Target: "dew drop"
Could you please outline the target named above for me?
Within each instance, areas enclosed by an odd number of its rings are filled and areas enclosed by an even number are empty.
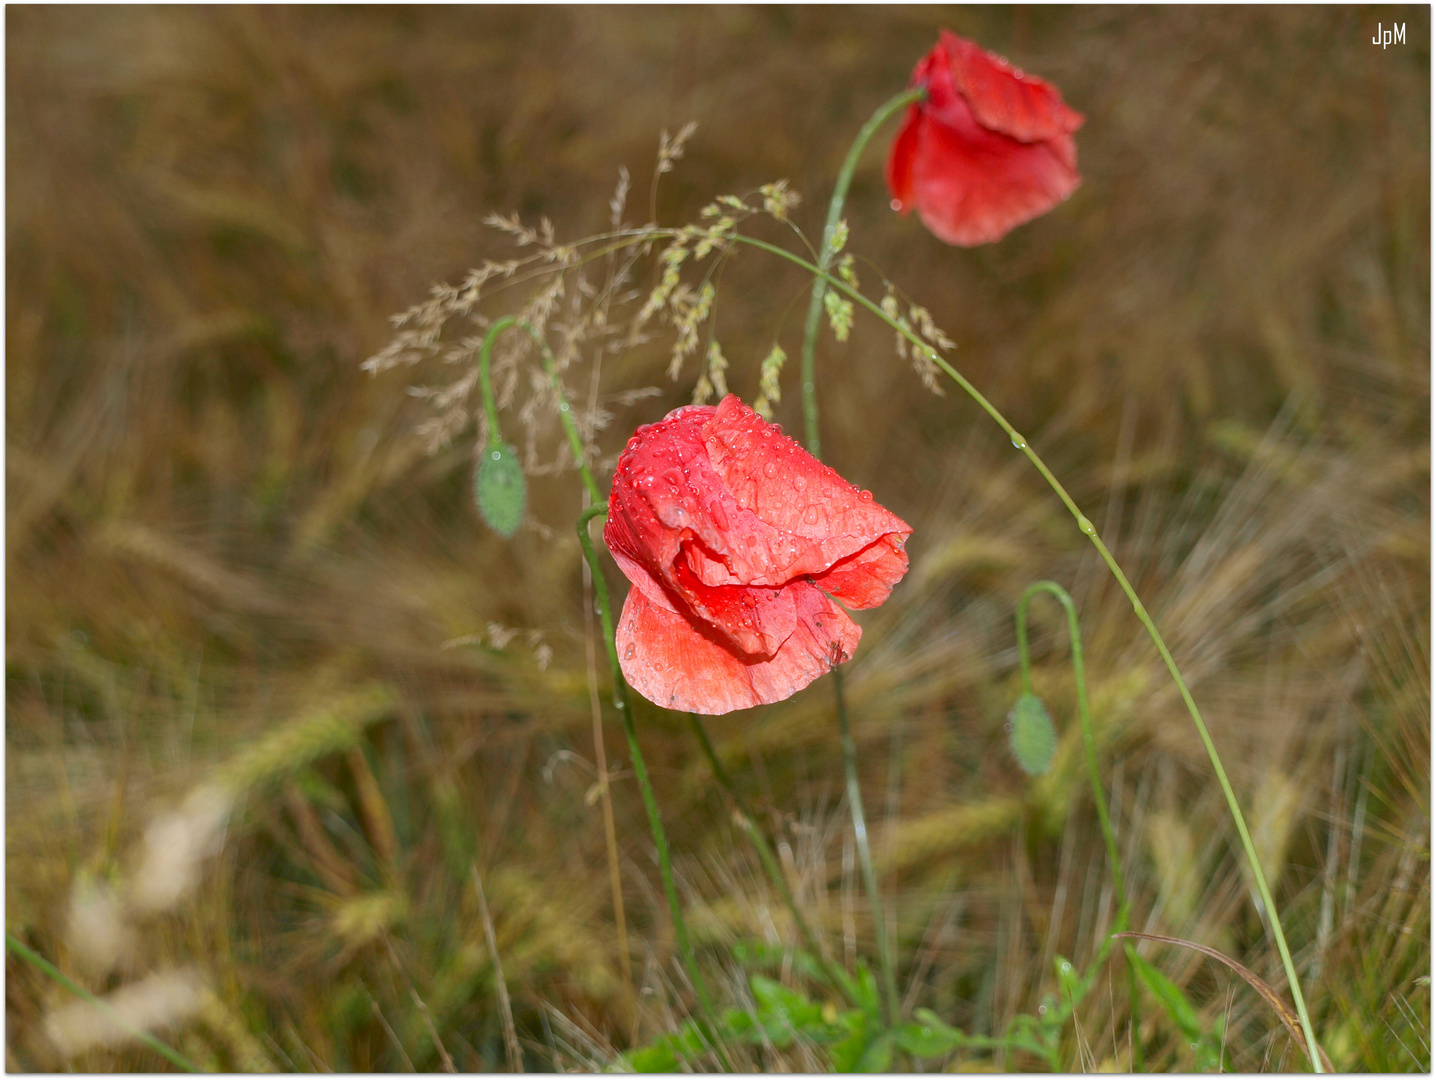
[[[893,211],[898,212],[902,211],[903,205],[901,201],[897,199],[893,199],[890,203],[890,207]]]
[[[792,484],[796,490],[801,491],[805,488],[807,482],[806,477],[801,474],[794,474],[792,478]]]
[[[631,660],[635,651],[635,647],[633,643],[630,643],[624,653],[624,660]]]
[[[776,475],[777,469],[776,463],[772,461],[768,461],[763,467],[764,476],[771,479]]]
[[[809,525],[813,525],[817,523],[819,515],[818,510],[816,506],[811,505],[805,510],[803,518],[804,522]]]
[[[860,491],[860,499],[863,501],[871,501],[873,497],[871,492],[867,490]]]
[[[1020,450],[1025,449],[1027,445],[1024,437],[1020,435],[1017,435],[1011,440],[1013,447]]]
[[[1096,536],[1096,531],[1091,521],[1084,516],[1079,516],[1077,523],[1080,531],[1089,536]]]

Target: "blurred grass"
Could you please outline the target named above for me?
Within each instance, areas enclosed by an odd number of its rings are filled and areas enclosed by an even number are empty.
[[[572,476],[533,477],[528,542],[504,543],[481,526],[468,500],[468,449],[422,455],[401,373],[370,379],[357,366],[388,339],[388,317],[508,245],[479,223],[491,211],[550,216],[562,238],[602,229],[619,164],[635,175],[629,220],[641,215],[658,131],[696,118],[701,128],[659,194],[660,221],[684,221],[712,196],[785,176],[807,197],[796,218],[812,236],[851,135],[947,24],[1052,80],[1088,119],[1078,139],[1084,185],[1069,203],[990,248],[956,252],[889,212],[877,151],[859,169],[848,204],[853,246],[926,307],[958,343],[957,363],[1039,447],[1124,563],[1190,678],[1252,819],[1325,1046],[1340,1070],[1429,1068],[1430,879],[1429,586],[1429,9],[441,8],[11,8],[7,9],[7,929],[99,994],[180,965],[196,969],[212,996],[166,1038],[199,1064],[226,1069],[495,1069],[507,1060],[471,867],[480,866],[528,1067],[580,1067],[669,1025],[669,936],[636,790],[616,784],[625,890],[646,995],[630,996],[620,973],[593,782]],[[1006,754],[1002,722],[1017,691],[1011,612],[1024,585],[1046,576],[1070,586],[1083,618],[1095,720],[1139,929],[1209,943],[1282,985],[1198,743],[1129,609],[1041,483],[967,402],[927,395],[880,328],[860,321],[847,344],[823,343],[819,389],[829,460],[914,525],[911,575],[865,625],[849,691],[911,999],[970,1031],[994,1033],[1052,989],[1052,955],[1088,958],[1114,909],[1077,751],[1059,621],[1035,612],[1036,681],[1064,736],[1053,775],[1029,784]],[[873,955],[843,830],[830,693],[820,685],[779,706],[713,723],[719,753],[765,812],[802,896],[842,956]],[[704,940],[793,942],[678,719],[644,708],[642,733]],[[719,323],[734,389],[751,401],[773,335],[795,338],[803,280],[748,256],[725,277]],[[1198,956],[1142,951],[1224,1027],[1233,1068],[1290,1067],[1299,1056],[1261,1002]],[[138,1046],[61,1056],[44,1026],[66,993],[11,957],[7,961],[8,1068],[153,1069],[164,1062]],[[1125,980],[1115,976],[1079,1010],[1083,1053],[1107,1068],[1131,1065]],[[606,449],[689,394],[662,379],[662,355],[610,359],[603,392],[659,384],[662,399],[615,407]],[[1148,1068],[1191,1068],[1190,1051],[1155,1009],[1140,1027]],[[165,865],[196,873],[183,902],[143,910],[139,884]],[[227,777],[236,800],[221,837],[186,797]],[[1406,21],[1409,45],[1383,51],[1368,43],[1375,21]],[[798,396],[790,384],[777,418],[795,428]]]

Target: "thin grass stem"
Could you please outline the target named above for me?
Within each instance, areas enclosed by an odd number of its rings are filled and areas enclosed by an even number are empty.
[[[39,954],[29,948],[13,936],[7,933],[6,938],[7,949],[80,998],[95,1007],[121,1029],[159,1054],[178,1068],[191,1073],[197,1073],[205,1071],[182,1054],[152,1035],[131,1025],[109,1004],[81,986]]]

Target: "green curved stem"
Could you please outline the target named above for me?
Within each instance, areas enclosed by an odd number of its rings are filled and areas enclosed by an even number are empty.
[[[719,758],[698,715],[689,712],[690,724],[715,777],[732,799],[736,809],[735,820],[753,845],[770,880],[779,891],[795,922],[810,952],[822,968],[830,983],[847,997],[851,1005],[861,1006],[861,1000],[849,976],[837,966],[825,950],[802,911],[778,862],[752,811]]]
[[[492,348],[499,334],[518,323],[517,319],[511,316],[505,316],[494,322],[489,329],[484,339],[479,356],[479,381],[488,423],[488,440],[490,448],[498,448],[503,444],[497,408],[491,382],[490,367]]]
[[[699,1005],[711,1029],[714,1048],[725,1069],[732,1072],[732,1065],[721,1042],[717,1038],[711,1002],[694,954],[673,875],[669,848],[656,799],[638,740],[626,683],[622,675],[616,648],[608,588],[587,527],[593,518],[608,511],[607,501],[596,503],[582,512],[577,523],[578,538],[590,568],[602,623],[604,642],[609,661],[614,690],[613,704],[620,714],[635,773],[658,854],[660,873],[674,928],[677,947],[698,999]]]
[[[835,254],[832,239],[841,216],[847,193],[861,154],[877,130],[896,112],[926,95],[925,87],[907,89],[890,99],[878,108],[860,130],[839,171],[829,205],[828,214],[818,254],[818,271],[825,275]],[[805,427],[805,440],[810,454],[820,458],[820,440],[815,387],[815,345],[822,312],[826,281],[821,275],[815,279],[805,323],[800,370]]]
[[[1158,629],[1131,584],[1089,520],[1081,512],[1069,494],[1014,426],[962,375],[914,333],[886,316],[879,306],[840,280],[822,271],[817,266],[777,246],[735,232],[731,239],[779,256],[811,273],[822,274],[829,286],[844,293],[914,344],[952,379],[1005,431],[1015,447],[1023,452],[1072,514],[1081,532],[1089,538],[1133,608],[1135,614],[1148,633],[1177,688],[1204,746],[1232,817],[1282,961],[1314,1067],[1320,1070],[1318,1045],[1276,907],[1238,801],[1206,725],[1186,683]]]
[[[1089,776],[1100,825],[1106,845],[1118,901],[1117,930],[1126,930],[1129,924],[1129,905],[1117,845],[1111,824],[1097,756],[1093,727],[1090,712],[1079,624],[1073,601],[1065,589],[1054,581],[1040,581],[1028,586],[1019,600],[1016,617],[1016,632],[1023,692],[1031,693],[1030,662],[1027,635],[1027,608],[1032,597],[1041,592],[1049,593],[1059,601],[1066,612],[1072,665],[1076,685],[1078,710],[1086,752]]]
[[[489,442],[491,447],[498,447],[502,442],[496,405],[491,383],[490,360],[493,345],[499,334],[508,329],[518,327],[528,333],[540,350],[545,370],[558,401],[558,411],[580,475],[595,504],[603,501],[603,495],[588,466],[582,439],[573,416],[572,409],[563,392],[555,358],[545,339],[533,325],[512,316],[505,316],[496,320],[488,330],[480,351],[479,364],[479,380],[489,426]]]
[[[1130,908],[1114,832],[1111,825],[1106,793],[1102,783],[1089,704],[1079,623],[1071,595],[1055,581],[1040,581],[1029,586],[1020,598],[1016,616],[1016,630],[1022,690],[1027,693],[1032,692],[1027,631],[1027,609],[1031,598],[1040,592],[1047,592],[1060,602],[1066,613],[1069,632],[1069,644],[1077,693],[1078,710],[1083,736],[1092,791],[1111,867],[1114,889],[1119,901],[1114,933],[1125,931],[1130,927]],[[1138,999],[1136,968],[1128,963],[1129,1000],[1135,1010]],[[1115,937],[1104,938],[1094,961],[1097,965],[1105,962]],[[1133,1038],[1134,1063],[1140,1067],[1142,1053],[1134,1027]]]

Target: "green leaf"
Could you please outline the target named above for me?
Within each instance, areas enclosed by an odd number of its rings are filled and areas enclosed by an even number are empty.
[[[1056,750],[1057,736],[1050,716],[1040,697],[1025,691],[1018,699],[1009,715],[1008,728],[1011,749],[1020,767],[1030,776],[1041,776],[1049,770]]]
[[[672,1049],[665,1044],[657,1044],[636,1049],[629,1054],[628,1062],[635,1073],[672,1073],[678,1071],[678,1060]]]
[[[752,975],[749,981],[757,1005],[758,1019],[770,1039],[779,1047],[787,1047],[796,1033],[820,1037],[827,1034],[821,1006],[808,1000],[805,996],[761,975]]]
[[[829,1049],[829,1055],[834,1071],[838,1073],[851,1073],[859,1070],[859,1065],[870,1043],[870,1034],[867,1027],[869,1015],[855,1010],[850,1010],[840,1018],[851,1029],[848,1035],[834,1043]]]
[[[1129,947],[1127,951],[1127,958],[1140,980],[1161,1004],[1189,1042],[1198,1041],[1203,1033],[1197,1012],[1180,988],[1160,971]]]
[[[932,1017],[923,1016],[920,1020],[898,1026],[892,1033],[894,1042],[899,1049],[916,1057],[933,1057],[944,1056],[963,1045],[965,1041],[964,1033]]]
[[[859,1003],[866,1011],[875,1015],[879,1012],[879,997],[875,977],[866,964],[859,960],[856,965],[856,977],[854,989]]]
[[[868,1045],[857,1064],[855,1071],[863,1073],[885,1073],[891,1071],[893,1040],[891,1033],[884,1033]]]
[[[475,475],[475,499],[481,514],[488,525],[505,538],[512,537],[522,523],[526,502],[526,481],[514,447],[505,444],[486,448]]]

